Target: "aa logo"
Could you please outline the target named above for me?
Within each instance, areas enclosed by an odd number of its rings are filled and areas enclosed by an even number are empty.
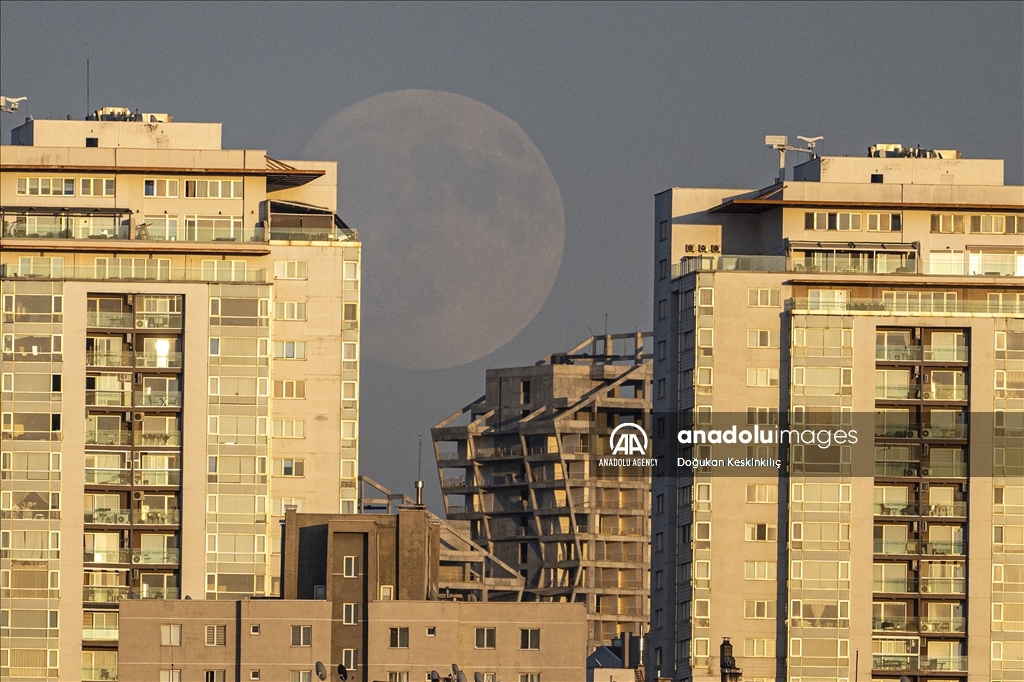
[[[646,433],[639,425],[632,423],[622,423],[613,430],[610,437],[612,448],[612,455],[635,456],[642,456],[646,455],[648,444],[648,437]]]

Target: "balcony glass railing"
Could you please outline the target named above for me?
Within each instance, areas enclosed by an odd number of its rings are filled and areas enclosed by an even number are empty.
[[[920,391],[917,387],[905,386],[901,385],[897,386],[882,386],[876,385],[875,390],[875,395],[876,399],[898,399],[902,400],[911,399],[916,399],[920,397]]]
[[[140,352],[135,354],[135,367],[142,368],[178,368],[182,366],[182,354],[178,352],[165,353],[147,352]]]
[[[886,540],[874,539],[874,553],[888,555],[913,555],[918,553],[919,545],[918,541],[914,540]]]
[[[90,367],[132,367],[132,353],[127,351],[121,352],[99,351],[86,351],[86,365]]]
[[[948,362],[967,362],[969,358],[969,349],[966,347],[923,346],[923,361]]]
[[[967,671],[967,656],[938,657],[922,656],[920,660],[921,666],[920,670],[931,671]]]
[[[144,392],[136,391],[134,394],[134,405],[138,407],[180,407],[182,404],[182,393],[178,391],[150,392]]]
[[[966,463],[933,463],[922,465],[921,472],[924,477],[941,478],[961,478],[966,477],[967,471]]]
[[[130,588],[127,586],[103,586],[85,585],[83,588],[83,602],[96,603],[114,603],[122,601],[128,597]]]
[[[946,541],[948,540],[930,540],[921,542],[921,554],[926,555],[964,555],[965,542],[961,540]]]
[[[202,282],[221,281],[260,283],[267,281],[265,269],[233,269],[227,272],[202,268],[172,268],[163,261],[152,259],[130,269],[121,268],[114,270],[105,267],[87,266],[67,266],[60,268],[36,268],[29,272],[15,265],[0,265],[0,277],[7,278],[29,277],[42,279],[140,281],[195,281]],[[111,326],[109,325],[91,325],[95,326]]]
[[[105,391],[87,390],[85,404],[89,406],[113,406],[118,407],[129,406],[129,391]]]
[[[967,502],[953,502],[940,504],[923,505],[922,511],[922,515],[934,517],[965,517],[967,513]]]
[[[872,622],[872,629],[876,631],[895,632],[917,632],[918,628],[917,618],[909,617],[873,617]]]
[[[131,469],[85,468],[85,483],[99,485],[131,485]]]
[[[2,217],[3,223],[3,238],[49,239],[127,239],[129,231],[127,221],[122,214],[106,215],[73,215],[69,214],[47,215],[40,215],[20,213],[4,213]]]
[[[92,550],[86,549],[84,552],[84,563],[109,564],[124,564],[129,563],[130,554],[130,550],[121,549],[107,550]]]
[[[174,509],[169,510],[137,510],[132,513],[132,520],[134,524],[153,525],[176,525],[180,524],[180,510]]]
[[[120,329],[133,328],[134,324],[132,313],[121,313],[88,311],[86,323],[87,327],[100,328],[118,328]]]
[[[963,578],[946,578],[922,577],[920,580],[920,592],[923,594],[965,594],[966,580]]]
[[[131,560],[133,564],[179,564],[180,551],[177,549],[131,549]]]
[[[919,661],[919,656],[915,654],[906,654],[902,655],[894,654],[874,654],[872,657],[872,668],[876,670],[895,671],[906,671],[918,669]]]
[[[904,579],[876,580],[873,581],[873,592],[878,593],[913,593],[917,591],[917,585],[915,580],[910,578],[902,578]]]
[[[138,593],[139,599],[149,599],[172,600],[179,598],[179,588],[175,587],[154,587],[143,585]]]
[[[82,667],[82,678],[83,682],[106,682],[118,680],[118,672],[117,668]]]
[[[922,438],[941,439],[963,439],[967,437],[967,425],[963,424],[922,424],[920,432]]]
[[[942,401],[960,401],[967,400],[967,396],[968,390],[966,386],[939,386],[933,384],[929,385],[925,385],[922,395],[923,399],[927,400]]]
[[[965,632],[966,618],[958,617],[960,618],[921,618],[919,621],[919,628],[920,632],[938,632],[961,633]]]
[[[895,257],[887,258],[795,258],[789,259],[785,256],[756,256],[708,254],[687,257],[672,266],[672,279],[695,272],[716,270],[754,272],[787,272],[874,273],[909,275],[921,274],[951,276],[1024,276],[1024,270],[1012,256],[983,258],[977,263],[968,264]]]
[[[876,461],[874,464],[874,475],[886,477],[915,477],[919,476],[920,466],[920,462],[904,462],[882,461]]]
[[[134,485],[161,486],[175,486],[180,485],[180,469],[134,469]]]
[[[890,438],[916,438],[952,440],[961,440],[967,438],[967,424],[922,424],[893,423],[889,424],[875,424],[875,436]]]
[[[82,633],[82,639],[85,641],[116,641],[118,638],[118,629],[100,628],[83,628]]]
[[[906,502],[887,502],[883,503],[877,502],[874,503],[874,515],[879,516],[914,516],[918,515],[918,506],[917,502],[908,501]]]
[[[182,314],[179,312],[156,312],[138,311],[135,316],[135,327],[145,329],[180,329],[182,325]]]
[[[99,509],[95,510],[85,510],[84,515],[84,524],[90,524],[117,525],[128,525],[131,521],[131,510],[125,509]]]
[[[157,447],[167,447],[180,446],[181,439],[180,432],[160,432],[156,433],[144,432],[135,432],[135,436],[134,441],[136,446]]]
[[[849,312],[872,312],[918,314],[972,313],[1002,315],[1007,314],[1016,314],[1024,312],[1024,302],[1014,301],[995,302],[975,300],[949,300],[922,302],[910,305],[895,301],[887,301],[875,299],[850,299],[843,301],[800,298],[787,299],[786,310],[793,311]]]

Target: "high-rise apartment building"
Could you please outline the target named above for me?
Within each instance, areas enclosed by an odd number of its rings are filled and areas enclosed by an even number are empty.
[[[487,370],[485,395],[432,428],[432,435],[448,519],[469,522],[472,539],[526,578],[524,600],[584,602],[589,616],[588,652],[623,633],[642,634],[648,620],[649,517],[650,501],[649,468],[641,471],[615,466],[599,466],[600,457],[612,454],[609,438],[618,424],[632,423],[649,428],[651,362],[648,333],[594,336],[566,353],[552,354],[532,366]]]
[[[174,122],[165,114],[133,114],[125,109],[102,109],[85,121],[30,120],[12,131],[12,145],[0,147],[2,330],[2,432],[0,462],[0,679],[104,680],[117,678],[118,602],[125,599],[229,599],[279,593],[280,525],[286,504],[321,513],[355,512],[357,501],[358,443],[360,242],[336,214],[336,165],[328,162],[277,161],[261,150],[222,150],[220,124]]]
[[[652,610],[665,612],[651,623],[649,673],[688,682],[719,674],[717,651],[723,638],[730,638],[744,681],[1024,681],[1024,205],[1024,187],[1004,185],[1002,160],[961,159],[960,154],[878,145],[865,157],[814,157],[795,168],[794,178],[760,190],[672,188],[655,199],[654,392],[655,449],[665,458],[653,481],[653,534],[665,536],[663,551],[652,553]],[[736,427],[741,439],[710,436]],[[730,466],[730,456],[756,468]]]

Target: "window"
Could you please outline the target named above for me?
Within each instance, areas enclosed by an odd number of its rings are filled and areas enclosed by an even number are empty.
[[[273,476],[281,476],[304,477],[304,459],[289,459],[273,459]]]
[[[883,174],[870,174],[870,184],[882,184],[884,180]]]
[[[388,679],[387,682],[409,682],[409,673],[406,671],[388,671],[387,674]]]
[[[204,682],[226,682],[226,670],[208,670],[204,672]]]
[[[901,214],[867,213],[867,231],[884,232],[901,231]]]
[[[17,181],[17,194],[32,196],[75,196],[75,178],[47,177],[19,177]]]
[[[299,419],[275,419],[273,422],[273,437],[278,438],[305,438],[305,420]]]
[[[306,343],[302,341],[274,341],[274,358],[279,359],[297,359],[304,360],[306,357]]]
[[[658,311],[658,319],[662,320],[666,319],[667,315],[667,300],[659,300],[657,305]]]
[[[807,212],[805,215],[805,230],[828,230],[828,214],[824,212]]]
[[[527,650],[540,650],[540,629],[520,629],[521,635],[520,649]]]
[[[519,682],[541,682],[541,673],[520,673],[518,678]]]
[[[494,649],[496,640],[496,632],[495,628],[475,628],[475,648],[480,649]]]
[[[779,348],[779,331],[775,330],[748,329],[747,348]]]
[[[662,399],[666,397],[666,381],[663,377],[657,380],[657,398]]]
[[[973,234],[1002,234],[1006,233],[1006,217],[1002,215],[975,215],[970,217],[970,232]]]
[[[776,600],[744,600],[744,617],[748,619],[776,619]]]
[[[657,342],[657,360],[661,361],[666,359],[666,342],[663,340]]]
[[[751,406],[746,409],[747,424],[779,424],[779,417],[778,408],[770,407],[763,407]]]
[[[409,648],[409,631],[408,627],[397,627],[389,629],[389,648]]]
[[[279,320],[306,320],[306,302],[275,301],[274,306],[274,319]]]
[[[777,503],[778,488],[777,484],[748,484],[746,487],[746,501],[749,503]]]
[[[249,680],[259,680],[261,679],[259,670],[250,670]]]
[[[698,367],[696,373],[697,380],[696,383],[697,386],[713,386],[713,372],[712,367]]]
[[[394,585],[380,585],[379,596],[380,601],[389,601],[393,600],[394,596]]]
[[[779,384],[779,370],[776,368],[748,368],[747,373],[747,385],[753,387],[777,387]]]
[[[773,542],[777,540],[777,525],[764,523],[749,523],[745,525],[745,536],[747,541]]]
[[[257,625],[251,625],[250,628],[250,634],[254,636],[257,636],[261,634],[261,628],[259,624],[255,624]]]
[[[659,241],[663,241],[667,240],[668,236],[668,221],[660,221],[658,225],[658,237]]]
[[[296,647],[307,647],[311,646],[312,634],[312,626],[308,625],[291,625],[291,646]]]
[[[775,638],[754,638],[754,639],[744,639],[744,655],[748,657],[775,657]]]
[[[114,178],[80,178],[80,196],[114,196],[115,192],[115,183]]]
[[[343,577],[350,578],[358,577],[359,573],[359,557],[355,556],[345,556],[343,560]]]
[[[435,637],[436,635],[436,627],[432,626],[426,628],[426,636],[429,637]]]
[[[305,399],[305,380],[274,380],[274,397],[280,399]]]
[[[358,624],[358,604],[354,603],[345,603],[343,606],[343,625],[353,625]]]
[[[205,628],[205,640],[206,646],[226,646],[226,625],[207,625]]]
[[[176,198],[178,194],[179,181],[176,179],[144,179],[144,195],[147,197],[159,197]]]
[[[745,580],[763,580],[774,581],[776,578],[776,562],[772,561],[745,561]]]
[[[165,624],[161,626],[161,646],[181,646],[181,630],[182,626],[179,624]]]
[[[668,262],[666,259],[658,260],[658,280],[667,278],[668,274]]]
[[[748,288],[748,307],[780,307],[781,293],[780,289],[766,289]]]
[[[288,279],[305,280],[307,277],[307,261],[277,261],[275,264],[275,279]]]
[[[241,180],[185,180],[185,197],[190,198],[241,198],[243,193],[243,184]]]
[[[313,675],[312,671],[290,671],[289,682],[313,682]]]
[[[209,340],[209,356],[220,356],[220,337],[210,337]]]
[[[176,669],[172,670],[159,670],[159,682],[180,682],[182,681],[180,669]]]

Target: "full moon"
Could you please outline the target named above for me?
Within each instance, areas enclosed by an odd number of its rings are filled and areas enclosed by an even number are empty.
[[[363,354],[388,365],[423,370],[453,367],[482,358],[514,338],[536,315],[549,295],[560,266],[565,236],[564,211],[560,191],[540,151],[515,121],[476,100],[447,92],[423,90],[401,90],[370,97],[338,112],[315,133],[305,150],[307,157],[338,161],[339,215],[358,232],[363,245],[362,292]]]

